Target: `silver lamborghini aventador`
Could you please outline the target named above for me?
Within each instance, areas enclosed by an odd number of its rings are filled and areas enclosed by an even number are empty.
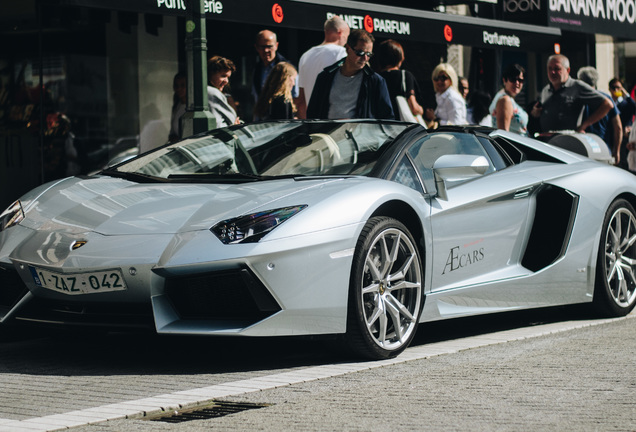
[[[418,125],[387,121],[286,121],[240,125],[215,130],[161,147],[91,176],[67,178],[43,185],[18,199],[0,217],[0,331],[14,325],[32,324],[130,329],[148,327],[161,334],[231,336],[338,335],[355,353],[368,358],[395,357],[409,345],[420,322],[488,313],[588,302],[605,315],[627,315],[636,302],[636,178],[630,173],[547,144],[499,130],[474,127],[444,127],[430,132]]]

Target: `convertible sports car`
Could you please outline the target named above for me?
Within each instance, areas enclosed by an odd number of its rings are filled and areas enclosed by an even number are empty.
[[[589,302],[605,315],[624,316],[634,307],[636,296],[636,178],[630,173],[547,144],[499,130],[475,127],[444,127],[430,132],[418,125],[387,121],[287,121],[250,124],[218,129],[165,146],[91,176],[67,178],[41,186],[14,202],[0,217],[0,328],[25,323],[116,328],[153,327],[158,333],[222,336],[334,335],[361,356],[375,359],[396,356],[409,345],[420,322],[479,314]]]

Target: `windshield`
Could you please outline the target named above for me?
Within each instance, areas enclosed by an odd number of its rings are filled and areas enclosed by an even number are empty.
[[[365,175],[370,172],[381,153],[381,149],[407,128],[409,124],[366,122],[308,122],[293,121],[252,124],[214,130],[205,136],[186,140],[161,148],[106,171],[106,173],[126,173],[171,180],[188,179],[253,179],[290,176]]]

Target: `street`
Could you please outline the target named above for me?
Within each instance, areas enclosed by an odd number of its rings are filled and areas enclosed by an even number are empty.
[[[100,337],[58,336],[0,343],[0,431],[62,430],[71,425],[73,431],[249,430],[472,430],[635,430],[636,408],[632,401],[636,391],[636,378],[629,372],[636,349],[634,312],[626,319],[605,320],[592,319],[575,308],[557,308],[429,324],[420,327],[415,344],[393,362],[361,362],[348,358],[324,341],[287,339],[252,339],[161,338],[145,335],[111,335]],[[252,409],[221,417],[175,423],[148,420],[163,413],[160,408],[137,409],[159,397],[174,400],[166,413],[204,407],[212,401],[258,404],[259,409]],[[108,421],[91,418],[89,413],[113,411]],[[130,407],[126,415],[115,414],[124,406]]]

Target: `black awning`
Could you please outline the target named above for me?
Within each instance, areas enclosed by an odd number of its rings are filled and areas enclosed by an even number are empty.
[[[324,0],[319,3],[307,0],[204,0],[208,20],[221,20],[275,27],[295,28],[322,31],[324,21],[334,14],[342,16],[352,28],[365,28],[377,37],[447,44],[458,44],[476,47],[529,51],[553,52],[554,44],[560,41],[561,29],[540,26],[418,10],[351,1]],[[67,4],[166,15],[186,16],[186,0],[63,0]]]

